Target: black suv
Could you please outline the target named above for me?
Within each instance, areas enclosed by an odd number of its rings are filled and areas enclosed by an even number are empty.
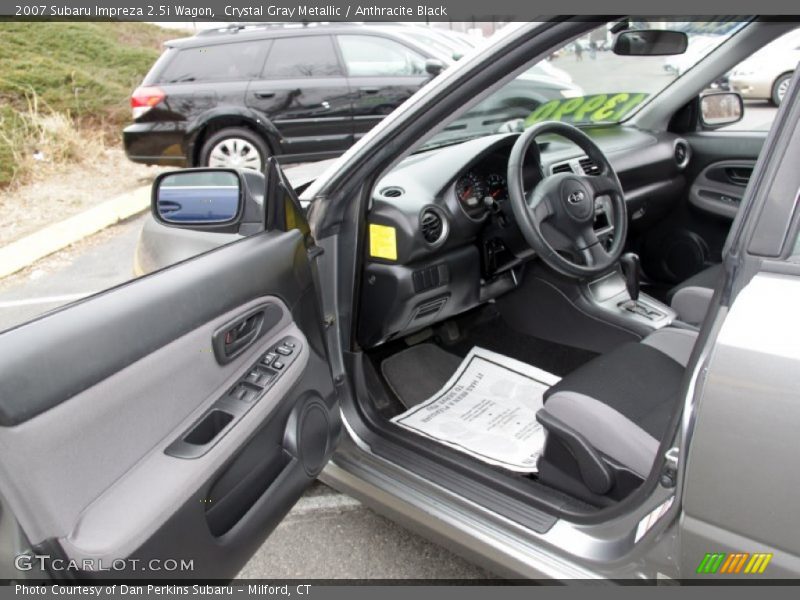
[[[434,53],[402,33],[403,27],[354,25],[294,26],[260,24],[232,26],[203,32],[193,37],[172,41],[131,98],[134,123],[124,129],[124,147],[129,158],[136,162],[177,166],[239,167],[261,169],[268,155],[280,155],[286,162],[329,158],[339,155],[445,66],[449,58]]]

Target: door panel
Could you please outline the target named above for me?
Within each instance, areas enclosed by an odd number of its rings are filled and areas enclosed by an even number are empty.
[[[295,231],[262,233],[88,299],[0,335],[0,480],[6,500],[30,541],[70,558],[111,560],[130,557],[193,559],[194,573],[114,571],[112,576],[232,577],[319,472],[335,446],[339,425],[334,390],[322,342],[317,297],[302,235]],[[253,314],[260,315],[259,329],[248,346],[222,365],[213,348],[214,334]],[[288,339],[292,343],[281,369],[270,369],[271,381],[247,377],[264,355]],[[242,399],[230,393],[244,383],[253,393]],[[188,455],[168,451],[174,444],[199,450]]]
[[[684,135],[692,152],[685,170],[685,177],[688,183],[684,194],[675,198],[674,208],[662,221],[641,236],[639,247],[643,268],[650,279],[669,287],[680,282],[711,265],[721,261],[723,247],[747,183],[740,178],[755,164],[765,140],[767,132],[744,132],[710,131]]]
[[[704,168],[697,176],[692,184],[689,194],[689,201],[696,209],[732,220],[736,215],[751,174],[755,164],[755,160],[743,160],[732,161],[727,160],[713,163]]]

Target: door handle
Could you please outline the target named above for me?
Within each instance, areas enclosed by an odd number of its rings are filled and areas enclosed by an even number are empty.
[[[253,341],[258,333],[263,316],[263,313],[258,313],[243,320],[232,327],[225,332],[223,342],[223,348],[226,355],[230,356],[235,354]]]
[[[259,92],[254,92],[254,96],[259,99],[267,99],[272,98],[275,96],[275,92],[265,91],[257,91]]]
[[[216,329],[212,335],[212,346],[216,360],[221,365],[229,363],[258,341],[262,336],[280,322],[284,312],[277,305],[271,302],[266,302],[243,313]]]
[[[364,87],[360,88],[360,91],[366,94],[377,94],[380,90],[380,88],[370,87]]]

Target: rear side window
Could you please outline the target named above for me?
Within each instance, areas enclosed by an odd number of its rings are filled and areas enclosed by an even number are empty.
[[[260,41],[230,43],[181,49],[175,53],[173,59],[167,64],[158,78],[160,83],[176,83],[202,81],[230,81],[251,79],[257,75],[262,65],[267,42]]]
[[[340,35],[338,39],[344,61],[347,67],[348,75],[355,77],[364,76],[416,76],[425,74],[425,61],[423,57],[402,44],[389,39],[374,36],[354,35]]]
[[[265,78],[300,78],[342,76],[343,72],[337,58],[334,46],[330,36],[302,36],[289,38],[279,38],[274,40],[265,65],[263,74]]]

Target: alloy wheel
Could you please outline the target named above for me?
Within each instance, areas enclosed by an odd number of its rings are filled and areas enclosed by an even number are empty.
[[[262,169],[262,158],[260,153],[256,146],[249,141],[242,138],[232,137],[222,140],[214,146],[209,154],[208,163],[208,167],[223,168],[230,168],[247,169],[259,171]]]

